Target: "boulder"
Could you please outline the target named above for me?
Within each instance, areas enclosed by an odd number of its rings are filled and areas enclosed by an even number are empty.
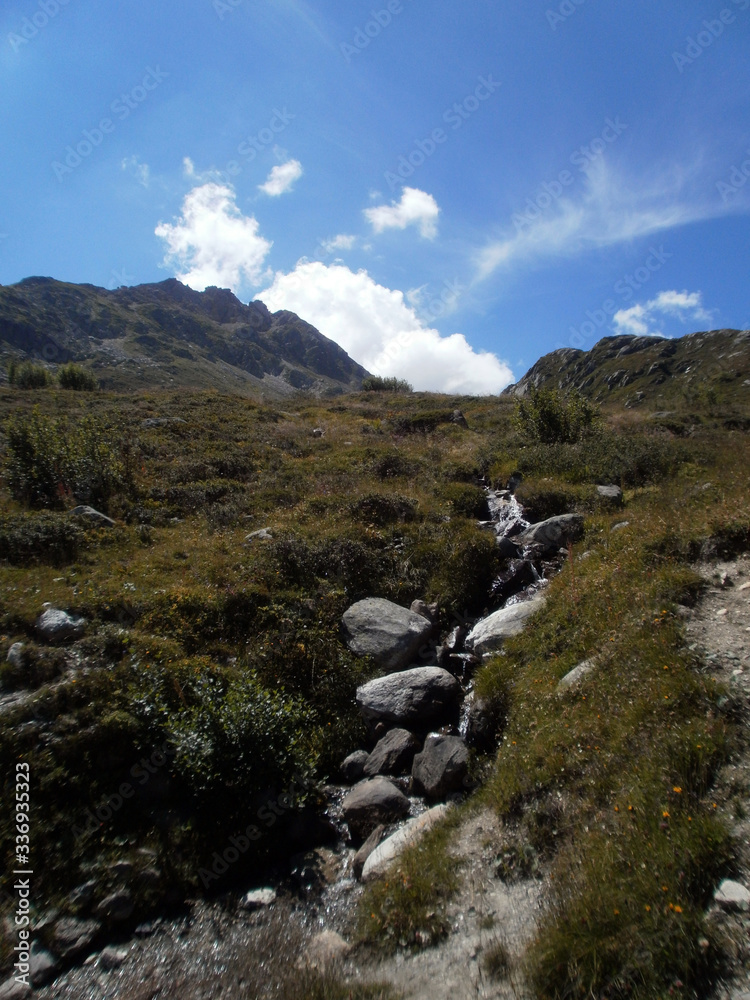
[[[497,651],[506,639],[521,632],[525,627],[527,619],[537,613],[544,606],[545,599],[543,595],[538,595],[528,601],[519,603],[499,610],[477,623],[466,638],[465,645],[480,656]]]
[[[29,961],[31,982],[34,987],[40,987],[51,981],[59,971],[59,961],[36,941],[32,941]]]
[[[32,989],[23,982],[17,982],[14,976],[0,983],[0,1000],[27,1000],[31,995]]]
[[[85,620],[81,618],[76,618],[61,610],[49,606],[39,617],[36,622],[36,628],[41,637],[46,641],[52,643],[80,639],[84,633]]]
[[[392,774],[396,775],[408,773],[411,768],[415,754],[420,750],[420,743],[414,735],[405,729],[395,728],[387,733],[377,744],[364,766],[364,776],[369,777]]]
[[[19,641],[12,644],[8,650],[6,658],[7,662],[14,668],[19,669],[23,666],[24,660],[24,643]]]
[[[432,623],[422,616],[384,599],[368,598],[353,605],[343,615],[342,623],[346,641],[350,650],[360,656],[370,656],[382,667],[389,670],[399,670],[409,664],[432,630]]]
[[[723,909],[729,911],[747,911],[750,907],[750,893],[747,888],[740,883],[727,879],[721,882],[714,895],[715,902]]]
[[[129,952],[128,948],[123,947],[119,948],[112,946],[107,946],[101,952],[99,958],[99,963],[100,967],[108,971],[118,968],[124,963],[128,956]]]
[[[356,702],[362,716],[369,721],[381,721],[403,726],[414,725],[425,728],[446,715],[457,705],[462,690],[457,680],[446,670],[436,667],[421,667],[390,674],[371,681],[356,690]]]
[[[556,516],[530,526],[518,536],[518,541],[525,546],[532,545],[540,547],[544,551],[557,550],[579,540],[583,536],[584,526],[584,517],[579,514],[566,514]]]
[[[355,836],[367,837],[378,824],[390,822],[408,814],[410,806],[407,797],[391,782],[382,776],[359,782],[343,801],[342,807],[345,820]]]
[[[440,799],[452,792],[463,789],[468,767],[470,753],[461,738],[434,734],[427,737],[423,751],[415,756],[412,771],[412,788],[418,794],[423,794],[430,799]]]
[[[81,920],[70,917],[63,917],[56,922],[52,936],[51,945],[55,953],[63,959],[67,959],[80,954],[90,948],[103,927],[97,919]]]
[[[134,911],[134,903],[132,895],[129,890],[117,890],[101,900],[95,909],[96,915],[104,920],[111,922],[119,922],[128,920]]]
[[[384,840],[369,854],[361,874],[362,881],[369,881],[383,875],[391,864],[402,852],[406,847],[413,843],[445,815],[448,809],[448,805],[442,804],[430,809],[421,815],[410,820],[400,829],[391,836]]]
[[[455,409],[450,419],[450,422],[463,428],[468,428],[467,422],[463,413],[460,409]]]
[[[418,600],[413,601],[410,607],[410,611],[427,619],[428,621],[433,622],[439,606],[435,603],[429,605],[422,600],[416,599]]]
[[[84,520],[93,526],[104,527],[115,527],[116,523],[113,519],[91,507],[87,505],[79,505],[71,510],[70,514]]]
[[[577,689],[585,678],[595,671],[596,662],[593,658],[580,663],[565,675],[559,682],[557,688],[558,694]]]
[[[307,945],[300,960],[300,965],[323,971],[328,967],[346,957],[351,950],[351,946],[336,932],[329,930],[323,930],[313,936]]]
[[[264,529],[259,529],[248,534],[245,538],[245,543],[249,544],[255,541],[273,540],[273,535],[270,528],[262,528]]]
[[[352,870],[355,878],[359,880],[362,876],[363,869],[367,860],[372,853],[378,846],[384,838],[386,828],[383,824],[379,824],[368,837],[356,853],[352,862]]]
[[[250,891],[241,899],[240,906],[247,911],[254,911],[269,906],[275,902],[277,897],[276,889],[272,888],[263,888]]]
[[[597,494],[607,505],[620,506],[623,504],[623,492],[621,488],[615,485],[599,485],[597,488]]]
[[[340,768],[343,779],[348,783],[352,784],[360,780],[364,774],[364,768],[369,758],[369,754],[363,750],[358,750],[349,755],[342,763]]]

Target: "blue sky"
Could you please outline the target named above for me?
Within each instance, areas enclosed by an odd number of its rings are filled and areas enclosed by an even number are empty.
[[[211,283],[301,314],[373,372],[407,378],[418,388],[481,393],[499,391],[543,354],[560,346],[591,347],[601,336],[626,332],[675,336],[701,329],[750,326],[748,292],[750,181],[750,0],[632,0],[620,5],[597,0],[469,1],[359,0],[123,0],[106,5],[89,0],[8,0],[0,14],[1,121],[0,283],[38,274],[113,288],[175,276],[200,289]]]

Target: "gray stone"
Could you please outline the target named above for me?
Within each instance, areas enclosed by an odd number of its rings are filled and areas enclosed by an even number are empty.
[[[623,502],[623,491],[619,486],[613,485],[598,485],[597,490],[598,496],[609,503],[617,506],[621,506]]]
[[[499,733],[504,723],[505,719],[501,704],[496,704],[487,700],[475,698],[472,692],[467,708],[465,738],[468,746],[487,753],[494,751],[498,744]]]
[[[104,527],[116,527],[116,521],[92,507],[87,505],[79,505],[70,511],[71,515],[82,519],[95,526]]]
[[[423,794],[430,799],[440,799],[452,792],[462,790],[468,769],[469,751],[461,738],[434,734],[427,737],[423,751],[415,756],[412,772],[412,789],[418,794]]]
[[[118,968],[124,963],[128,956],[129,952],[128,948],[117,948],[112,946],[108,946],[103,949],[99,956],[99,965],[104,969],[108,971]]]
[[[577,689],[585,678],[594,672],[596,665],[596,660],[593,658],[582,662],[575,667],[564,676],[559,682],[557,688],[558,693],[564,693],[568,691]]]
[[[312,434],[313,438],[321,438],[325,435],[323,429],[318,427],[318,428],[313,429]]]
[[[387,675],[369,682],[356,690],[356,702],[361,714],[366,720],[381,721],[404,726],[414,724],[425,727],[445,716],[458,702],[461,692],[460,684],[448,671],[437,667],[421,667]]]
[[[129,919],[134,910],[134,902],[130,890],[119,890],[112,893],[100,901],[95,910],[96,915],[102,919],[111,922],[121,922]]]
[[[387,823],[408,814],[410,807],[408,799],[392,782],[383,777],[376,777],[359,783],[345,798],[342,805],[345,820],[354,835],[366,838],[375,827],[382,823]]]
[[[377,775],[394,775],[405,774],[410,771],[414,757],[420,748],[420,743],[414,735],[405,729],[397,728],[387,733],[378,743],[370,755],[364,767],[364,776],[373,777]]]
[[[623,521],[617,523],[611,527],[610,532],[612,533],[620,531],[625,529],[630,526],[630,521]]]
[[[410,820],[400,829],[379,844],[369,855],[364,865],[361,876],[362,881],[366,882],[381,876],[385,873],[391,864],[403,851],[406,847],[412,844],[444,817],[449,807],[445,804],[441,804],[430,809],[421,815]]]
[[[101,930],[102,926],[98,920],[81,920],[70,917],[63,917],[56,922],[52,936],[51,945],[54,950],[63,960],[77,955],[89,949]]]
[[[556,550],[578,540],[583,536],[584,526],[584,517],[579,514],[567,514],[556,516],[532,525],[517,537],[517,541],[524,546],[531,545],[539,546],[545,551]]]
[[[54,956],[35,941],[32,940],[29,965],[31,982],[34,987],[40,987],[51,981],[57,973],[59,968],[59,962]]]
[[[30,997],[32,992],[31,987],[22,982],[18,982],[12,977],[7,979],[0,984],[0,1000],[26,1000]]]
[[[434,603],[429,605],[422,600],[416,599],[418,600],[413,601],[410,607],[410,611],[427,619],[428,621],[433,622],[438,606]]]
[[[383,824],[379,824],[368,837],[356,853],[352,862],[352,870],[356,879],[361,879],[363,870],[368,858],[381,842],[384,837],[386,828]]]
[[[364,774],[364,768],[369,758],[369,754],[363,750],[358,750],[349,755],[342,763],[340,768],[342,776],[346,782],[352,784],[360,780]]]
[[[331,965],[340,961],[348,955],[352,947],[336,932],[329,930],[323,930],[312,937],[306,947],[300,961],[301,965],[323,971]]]
[[[45,641],[52,643],[80,639],[84,633],[85,620],[81,618],[75,618],[63,611],[49,606],[38,618],[36,624],[36,629]]]
[[[277,900],[277,892],[273,887],[252,890],[245,894],[240,903],[241,907],[246,910],[251,911],[257,910],[271,905]]]
[[[463,413],[460,409],[455,409],[450,419],[450,422],[464,428],[468,428],[467,422]]]
[[[245,543],[251,543],[254,541],[258,541],[273,540],[273,535],[270,528],[262,528],[264,529],[259,529],[248,534],[245,538]]]
[[[747,911],[750,907],[750,892],[740,883],[728,879],[721,882],[714,895],[715,902],[723,909],[729,911]]]
[[[21,668],[23,666],[24,656],[23,656],[25,647],[23,642],[14,642],[8,650],[6,658],[7,662],[17,669]]]
[[[92,901],[97,884],[96,880],[91,880],[75,888],[70,894],[68,898],[68,907],[74,910],[83,907],[88,907]]]
[[[408,665],[432,630],[431,622],[422,616],[384,599],[369,598],[356,603],[343,614],[342,624],[348,648],[357,655],[371,657],[382,667],[389,670],[398,670]]]
[[[544,595],[538,595],[529,601],[523,602],[501,609],[477,623],[467,637],[465,646],[481,656],[499,650],[506,639],[521,632],[525,627],[527,619],[534,615],[543,607],[545,600]]]

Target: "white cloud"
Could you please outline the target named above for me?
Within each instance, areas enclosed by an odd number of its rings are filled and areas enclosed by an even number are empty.
[[[405,378],[418,389],[453,393],[492,394],[499,392],[515,378],[508,365],[489,352],[476,352],[460,333],[444,337],[436,330],[426,327],[406,303],[402,292],[377,284],[364,269],[355,273],[343,265],[304,261],[288,274],[277,272],[271,286],[257,295],[271,310],[288,309],[297,313],[342,347],[358,362],[375,374]]]
[[[176,277],[196,290],[203,290],[210,285],[230,288],[236,292],[246,282],[256,285],[267,278],[262,267],[272,244],[258,233],[259,225],[255,217],[243,215],[236,204],[236,194],[230,187],[211,182],[193,188],[184,198],[181,217],[173,223],[159,223],[154,233],[166,242],[165,266],[176,268]]]
[[[422,238],[433,239],[437,236],[437,221],[440,210],[436,201],[432,195],[415,188],[403,187],[401,202],[364,209],[364,215],[373,227],[375,234],[391,228],[404,229],[410,225],[418,225]]]
[[[641,178],[631,182],[615,173],[601,157],[587,168],[580,193],[574,189],[551,204],[547,194],[542,206],[535,204],[524,213],[514,216],[515,225],[480,251],[476,258],[476,280],[483,280],[498,270],[547,258],[565,256],[588,249],[618,244],[721,214],[715,202],[707,203],[702,195],[693,196],[692,189],[699,167],[686,171],[677,170],[648,179]]]
[[[670,316],[679,319],[683,324],[689,322],[704,322],[711,323],[713,319],[711,313],[703,308],[701,291],[690,293],[686,291],[678,292],[673,290],[660,292],[656,297],[644,303],[639,303],[627,309],[620,310],[612,317],[617,333],[645,336],[664,336],[661,317]]]
[[[194,163],[191,158],[187,156],[183,158],[183,175],[186,177],[194,177],[196,172]]]
[[[148,164],[143,164],[139,162],[137,156],[134,155],[128,158],[124,158],[121,163],[122,170],[130,170],[137,180],[144,188],[148,188],[150,181],[150,169]]]
[[[297,160],[293,159],[273,167],[264,184],[258,186],[260,190],[270,196],[276,197],[290,190],[292,186],[303,174],[302,164]]]
[[[337,250],[345,250],[352,249],[356,242],[356,236],[344,234],[339,234],[331,239],[321,241],[321,245],[326,252],[331,253]]]

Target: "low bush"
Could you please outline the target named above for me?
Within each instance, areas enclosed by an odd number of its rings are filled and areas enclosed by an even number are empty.
[[[406,380],[402,380],[395,377],[368,376],[362,381],[362,389],[366,392],[384,392],[409,393],[413,392],[413,387]]]
[[[479,487],[466,483],[455,482],[447,484],[440,489],[440,497],[449,503],[453,514],[457,516],[485,520],[489,518],[489,512],[487,498],[485,491]]]
[[[28,513],[23,515],[0,518],[0,557],[15,565],[42,563],[61,565],[76,560],[85,540],[85,533],[69,516],[50,513]]]
[[[560,390],[531,388],[526,396],[520,398],[517,402],[515,420],[520,429],[533,440],[546,444],[574,443],[580,440],[584,434],[595,422],[599,416],[598,408],[575,389],[565,395]]]
[[[46,368],[29,362],[19,363],[12,360],[8,369],[8,383],[22,389],[33,389],[44,388],[52,384],[52,377]]]
[[[87,369],[74,363],[70,363],[62,366],[58,371],[57,378],[60,388],[76,391],[95,391],[98,387],[98,382],[95,376]]]
[[[412,498],[397,494],[368,494],[350,503],[349,510],[351,514],[355,519],[380,526],[413,520],[415,516],[418,502]]]

